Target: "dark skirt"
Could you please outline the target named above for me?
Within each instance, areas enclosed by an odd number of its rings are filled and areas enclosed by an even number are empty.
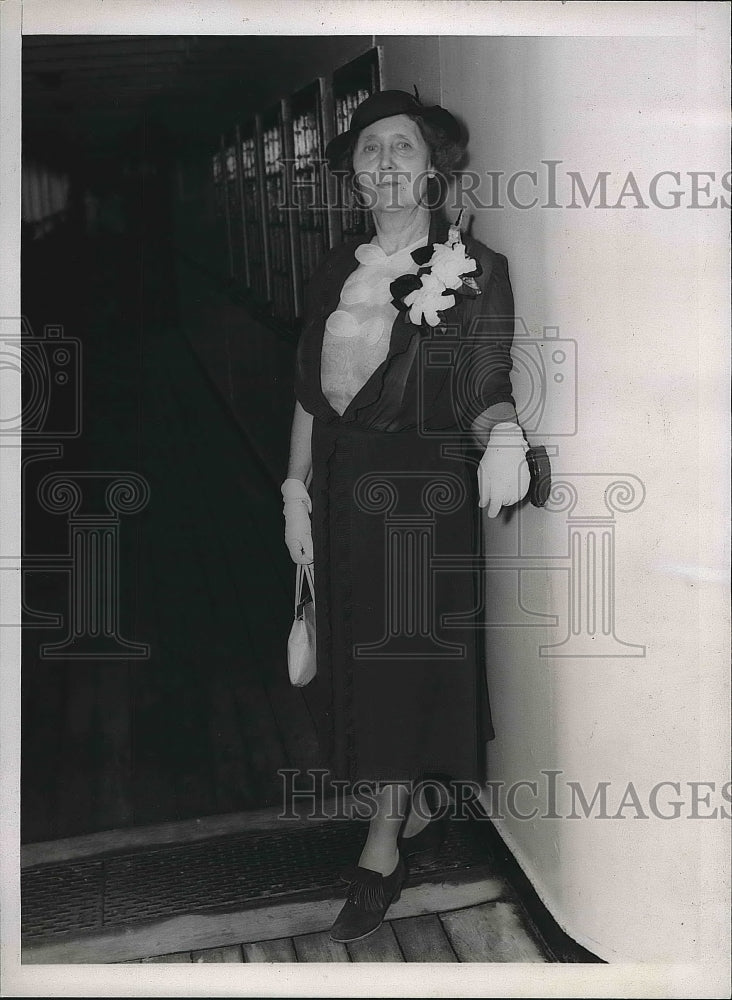
[[[326,422],[314,419],[312,439],[312,524],[316,591],[317,677],[305,690],[334,777],[351,781],[411,781],[433,772],[460,781],[480,781],[484,776],[485,741],[493,737],[484,669],[482,615],[482,577],[468,561],[481,553],[475,467],[462,457],[443,455],[440,437],[426,437],[411,429],[387,434],[352,423]]]

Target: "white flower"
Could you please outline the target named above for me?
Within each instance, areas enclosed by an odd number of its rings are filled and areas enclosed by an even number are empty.
[[[439,325],[441,321],[437,310],[446,310],[455,305],[455,297],[451,295],[444,295],[445,283],[434,274],[429,273],[421,276],[421,287],[405,296],[404,303],[409,309],[409,320],[416,325],[420,325],[423,321],[434,327]]]
[[[415,325],[427,324],[434,327],[439,325],[442,321],[438,313],[452,308],[456,303],[455,295],[449,294],[447,290],[453,290],[462,294],[480,295],[481,291],[471,274],[480,271],[477,262],[466,254],[465,247],[460,238],[460,222],[462,214],[462,209],[456,222],[449,230],[448,242],[444,244],[432,244],[433,250],[430,260],[422,265],[419,288],[400,298],[408,310],[408,318]]]
[[[428,265],[431,270],[431,274],[437,277],[449,288],[456,289],[460,287],[462,283],[461,275],[472,273],[477,267],[475,260],[467,256],[464,244],[458,243],[451,247],[444,244],[435,244],[433,255]]]

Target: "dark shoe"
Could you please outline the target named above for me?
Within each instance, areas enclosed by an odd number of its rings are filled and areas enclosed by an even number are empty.
[[[433,860],[438,856],[446,838],[448,829],[447,805],[441,808],[439,803],[434,797],[432,788],[427,788],[426,793],[429,807],[434,816],[418,833],[410,837],[405,837],[400,833],[397,839],[397,845],[400,852],[404,857],[411,857],[419,855],[419,860],[426,862]]]
[[[349,871],[350,879],[345,903],[331,929],[330,936],[333,941],[344,943],[358,940],[367,936],[378,930],[390,905],[400,898],[402,886],[406,877],[406,867],[400,854],[396,869],[387,877],[368,869],[356,866]]]

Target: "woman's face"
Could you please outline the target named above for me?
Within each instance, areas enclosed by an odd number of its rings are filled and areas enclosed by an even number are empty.
[[[358,137],[353,156],[353,164],[356,182],[361,192],[365,206],[373,211],[399,211],[420,204],[426,191],[427,173],[430,167],[430,151],[416,123],[405,115],[396,115],[376,122],[362,130]]]

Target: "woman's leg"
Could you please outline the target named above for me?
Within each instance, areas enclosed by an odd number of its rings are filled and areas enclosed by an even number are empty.
[[[399,898],[406,875],[406,866],[400,855],[397,839],[408,806],[409,788],[403,784],[390,783],[381,785],[374,795],[375,811],[370,822],[367,839],[357,865],[350,874],[346,900],[331,929],[330,936],[334,941],[347,942],[359,940],[378,929],[390,905]]]
[[[433,815],[443,815],[449,804],[449,792],[441,781],[417,782],[412,789],[406,784],[384,784],[374,796],[376,803],[376,812],[370,823],[367,838],[358,863],[362,867],[375,871],[385,876],[394,871],[398,861],[397,838],[401,830],[402,839],[414,837],[426,827]],[[427,796],[427,789],[431,791],[432,808]]]
[[[380,786],[374,797],[376,801],[376,812],[370,822],[366,841],[358,862],[359,866],[379,873],[384,876],[390,875],[396,868],[399,858],[397,843],[397,837],[402,826],[409,802],[409,787],[404,784],[389,783]]]
[[[402,831],[402,836],[408,838],[414,836],[427,826],[431,815],[431,811],[426,799],[424,784],[420,783],[415,788],[414,793],[410,800],[410,806],[405,825]]]
[[[425,779],[414,784],[406,821],[402,830],[402,838],[411,838],[421,832],[429,823],[434,816],[441,816],[445,815],[450,803],[450,792],[442,780]]]

